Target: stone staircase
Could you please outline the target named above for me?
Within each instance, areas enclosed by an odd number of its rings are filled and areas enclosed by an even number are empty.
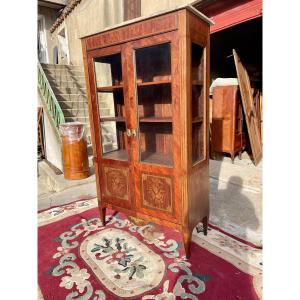
[[[63,112],[66,122],[78,121],[86,124],[86,131],[88,144],[91,148],[91,139],[88,106],[86,91],[85,78],[83,69],[79,66],[47,64],[41,64],[53,91]],[[110,126],[108,125],[102,126],[103,132],[102,131],[103,147],[104,153],[112,150],[115,143],[114,135],[112,135]],[[110,116],[111,110],[107,105],[107,103],[100,100],[101,111],[100,112],[101,117]]]
[[[86,124],[87,135],[87,139],[89,143],[91,143],[90,130],[87,99],[84,72],[81,67],[77,66],[65,65],[45,64],[41,64],[50,84],[55,95],[60,105],[64,115],[66,122],[78,121]]]

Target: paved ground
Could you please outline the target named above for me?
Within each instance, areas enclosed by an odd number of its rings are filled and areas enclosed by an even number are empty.
[[[245,154],[241,161],[236,159],[234,165],[229,158],[224,158],[220,160],[210,160],[210,222],[228,232],[257,245],[262,245],[262,165],[255,167]],[[64,180],[63,175],[56,176],[45,162],[39,162],[39,169],[38,192],[38,210],[46,209],[54,206],[66,204],[74,201],[80,198],[88,198],[96,196],[95,177],[93,174],[87,179],[78,181],[68,181]]]

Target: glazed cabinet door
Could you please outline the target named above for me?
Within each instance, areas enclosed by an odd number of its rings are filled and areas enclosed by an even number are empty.
[[[91,113],[94,135],[94,142],[93,146],[95,155],[94,160],[96,162],[100,185],[101,201],[107,204],[111,204],[118,207],[130,209],[134,208],[134,194],[132,188],[133,169],[131,163],[131,151],[127,133],[128,111],[128,107],[126,99],[126,86],[124,83],[124,76],[125,72],[123,47],[118,45],[112,47],[95,50],[88,53],[88,67],[90,91],[91,91],[89,108]]]
[[[180,161],[180,137],[179,95],[178,44],[177,36],[172,33],[167,33],[133,42],[128,46],[127,61],[128,77],[134,79],[129,82],[129,97],[131,105],[131,113],[133,117],[131,121],[131,144],[133,156],[136,208],[139,213],[177,223],[180,222],[181,211],[180,202]]]

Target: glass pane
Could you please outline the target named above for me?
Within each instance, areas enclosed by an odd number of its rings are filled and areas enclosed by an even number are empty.
[[[126,131],[126,127],[124,122],[105,121],[100,123],[101,127],[102,147],[103,153],[103,157],[106,158],[120,160],[128,160],[127,138]]]
[[[192,125],[192,162],[195,163],[198,161],[202,160],[204,156],[203,153],[203,129],[203,123],[201,122],[197,122]]]
[[[140,120],[143,118],[169,118],[171,122],[172,114],[172,109],[171,88],[171,84],[163,84],[161,85],[154,85],[144,86],[138,87],[138,112]]]
[[[192,53],[191,57],[192,69],[191,67],[192,75],[192,159],[193,165],[204,158],[204,126],[203,122],[204,112],[204,88],[203,84],[204,74],[204,52],[202,47],[196,44],[192,43],[192,47],[191,49]]]
[[[140,161],[146,163],[173,166],[173,156],[172,114],[171,70],[171,50],[170,43],[166,43],[141,49],[137,49],[135,54],[136,62],[137,89],[138,107],[139,135]]]
[[[140,123],[140,157],[142,162],[172,166],[173,162],[172,147],[173,142],[172,139],[172,123]]]
[[[121,54],[119,53],[117,54],[111,55],[99,58],[96,58],[94,62],[95,68],[96,81],[97,87],[115,86],[122,85],[122,77],[121,58]]]
[[[102,147],[103,153],[103,157],[112,159],[123,160],[128,160],[127,144],[127,140],[125,120],[125,110],[124,103],[123,92],[121,89],[120,91],[108,92],[98,92],[98,106],[100,117]]]
[[[136,67],[137,83],[164,81],[170,81],[171,77],[171,66],[170,43],[169,43],[148,47],[136,50]]]
[[[121,54],[115,54],[113,55],[107,56],[95,59],[95,68],[97,88],[97,100],[100,119],[101,136],[103,157],[106,158],[118,160],[128,160],[127,137],[126,133],[125,112],[124,97],[123,92],[122,81]]]

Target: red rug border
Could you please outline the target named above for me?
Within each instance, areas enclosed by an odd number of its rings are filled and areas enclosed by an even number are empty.
[[[261,246],[255,245],[255,244],[238,237],[225,231],[217,226],[210,223],[208,223],[208,226],[236,240],[253,248],[261,250],[264,248]],[[86,196],[64,204],[60,205],[52,206],[48,208],[40,210],[38,210],[38,213],[41,213],[50,209],[53,209],[67,205],[72,204],[79,201],[84,201],[88,200],[97,199],[97,196]],[[92,209],[94,208],[89,208]]]
[[[98,197],[96,195],[90,196],[86,195],[88,196],[80,197],[77,199],[73,201],[63,204],[59,205],[51,206],[47,208],[36,211],[39,213],[41,213],[48,210],[60,207],[67,205],[72,204],[79,201],[83,201],[95,199]]]

